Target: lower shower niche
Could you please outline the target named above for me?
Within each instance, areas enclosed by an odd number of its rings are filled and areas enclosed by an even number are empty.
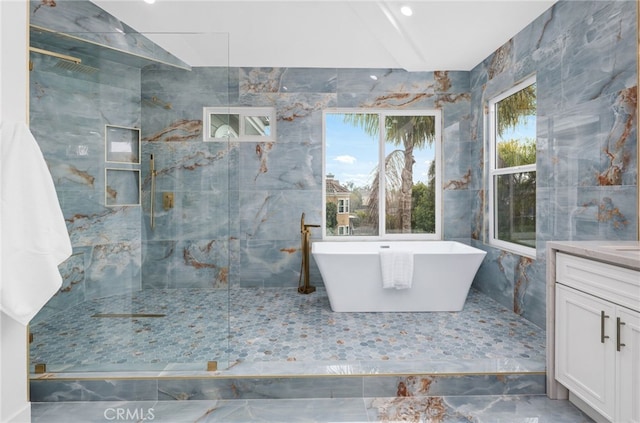
[[[136,206],[140,205],[140,170],[116,169],[105,168],[105,206]]]

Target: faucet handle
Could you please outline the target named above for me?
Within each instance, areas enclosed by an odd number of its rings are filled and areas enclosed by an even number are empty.
[[[306,228],[315,227],[320,227],[320,225],[307,224],[306,225],[304,220],[305,216],[305,213],[303,212],[301,216],[300,227],[301,229],[301,233],[306,231],[308,229]]]

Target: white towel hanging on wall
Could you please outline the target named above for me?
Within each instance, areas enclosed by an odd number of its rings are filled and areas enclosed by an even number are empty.
[[[0,125],[1,195],[2,243],[2,270],[0,290],[0,310],[26,326],[32,318],[61,287],[62,279],[57,266],[68,258],[73,251],[52,178],[38,144],[24,122],[12,123],[2,122]]]

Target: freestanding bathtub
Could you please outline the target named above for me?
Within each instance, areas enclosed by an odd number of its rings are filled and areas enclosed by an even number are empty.
[[[332,309],[336,312],[407,312],[430,311],[458,311],[462,310],[474,277],[487,252],[455,241],[317,241],[312,244],[312,253],[322,276]],[[380,251],[397,250],[413,250],[413,277],[411,287],[407,289],[383,288],[380,258]]]

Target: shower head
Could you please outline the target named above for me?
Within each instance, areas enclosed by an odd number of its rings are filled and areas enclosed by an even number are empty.
[[[59,60],[55,67],[58,68],[69,71],[82,73],[87,74],[92,74],[98,71],[98,69],[94,67],[73,62],[64,60]]]
[[[82,64],[81,59],[71,56],[39,48],[33,47],[28,47],[31,52],[47,55],[59,59],[54,67],[64,70],[88,74],[92,74],[98,71],[98,69],[94,67]],[[30,71],[32,68],[30,65]]]

